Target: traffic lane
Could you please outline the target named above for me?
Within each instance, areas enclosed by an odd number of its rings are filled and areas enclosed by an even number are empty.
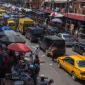
[[[54,80],[54,84],[52,85],[85,85],[85,82],[75,81],[71,78],[70,74],[69,74],[65,71],[62,69],[58,68],[57,63],[53,62],[52,61],[51,59],[45,56],[43,52],[42,52],[39,54],[43,56],[40,56],[40,59],[45,62],[41,64],[41,69],[40,74],[43,74],[49,78],[53,79]]]
[[[52,62],[52,60],[50,58],[46,57],[44,52],[40,51],[39,55],[40,59],[41,62],[44,62],[42,63],[41,64],[40,70],[41,68],[40,73],[40,75],[43,74],[50,79],[53,79],[54,81],[53,85],[69,85],[67,84],[72,85],[85,85],[85,82],[77,82],[73,80],[72,79],[70,75],[66,72],[64,70],[60,69],[57,67],[57,63]],[[26,38],[27,45],[28,45],[34,50],[38,45],[39,44],[32,43],[27,39]],[[66,48],[66,54],[69,55],[75,54],[77,53],[73,52],[71,48]]]
[[[66,49],[66,55],[70,56],[68,55],[75,55],[79,53],[73,52],[71,47],[69,48],[68,46]]]
[[[60,70],[57,66],[57,63],[52,62],[52,60],[50,58],[46,57],[45,53],[41,51],[39,53],[40,61],[44,63],[39,64],[42,65],[40,67],[41,71],[40,69],[40,75],[44,74],[44,75],[50,79],[53,79],[54,81],[55,82],[51,85],[69,85],[67,84],[72,85],[85,85],[85,82],[77,82],[73,80],[72,79],[70,75],[65,71],[61,69]],[[77,53],[73,52],[71,48],[66,48],[66,54],[68,55],[72,55]],[[31,44],[29,40],[28,42],[31,46],[33,49],[34,50],[38,45],[39,44],[32,43]]]

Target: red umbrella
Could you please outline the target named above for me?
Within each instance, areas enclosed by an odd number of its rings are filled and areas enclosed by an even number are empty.
[[[6,47],[10,50],[18,52],[30,52],[31,51],[31,47],[30,49],[26,44],[20,43],[13,43],[7,46],[9,47]]]

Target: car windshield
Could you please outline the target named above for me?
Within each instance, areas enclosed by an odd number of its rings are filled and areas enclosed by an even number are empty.
[[[71,36],[67,34],[64,34],[63,37],[66,38],[71,38]]]
[[[85,60],[80,60],[82,61],[78,61],[78,66],[81,67],[85,67]]]

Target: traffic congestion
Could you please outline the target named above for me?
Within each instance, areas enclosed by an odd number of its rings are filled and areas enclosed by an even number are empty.
[[[75,29],[76,27],[75,22],[76,24],[77,20],[75,21],[67,17],[66,13],[57,12],[54,14],[56,12],[52,11],[45,11],[41,9],[30,9],[22,7],[19,7],[15,5],[5,3],[1,3],[0,6],[0,85],[69,85],[85,85],[85,36],[83,27],[84,27],[83,21],[78,21],[80,25],[81,24],[82,28]],[[74,25],[69,22],[74,22],[75,27]]]

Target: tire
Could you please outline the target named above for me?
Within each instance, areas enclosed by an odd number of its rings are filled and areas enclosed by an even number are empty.
[[[77,79],[77,78],[74,72],[72,72],[72,79],[76,81]]]

